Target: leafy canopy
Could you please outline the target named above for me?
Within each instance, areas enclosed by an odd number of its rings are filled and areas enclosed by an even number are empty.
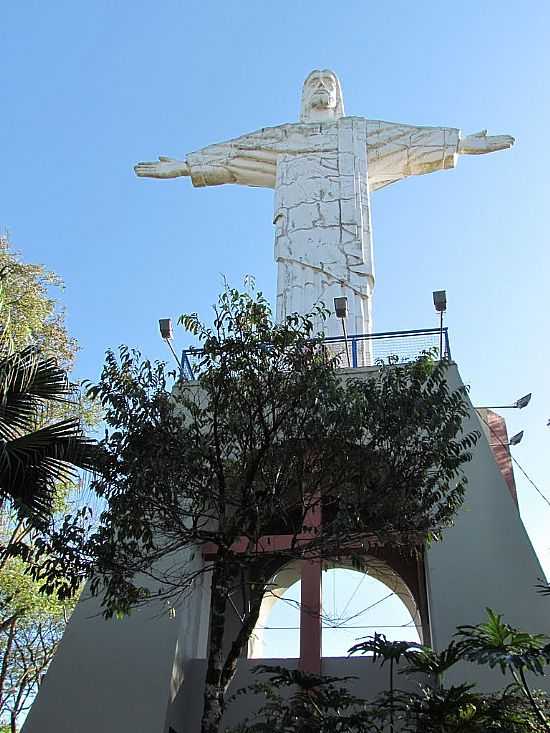
[[[358,378],[343,378],[320,338],[313,335],[312,317],[295,315],[275,324],[265,298],[226,287],[219,298],[212,327],[204,324],[195,313],[180,319],[201,344],[195,355],[196,382],[179,381],[171,394],[165,364],[142,361],[139,353],[123,346],[118,357],[109,351],[100,380],[88,392],[102,404],[108,429],[103,445],[105,459],[94,487],[108,502],[101,526],[89,548],[95,558],[92,585],[95,592],[103,591],[106,614],[124,610],[152,596],[171,597],[188,589],[196,573],[185,559],[208,543],[216,545],[218,556],[234,567],[257,563],[256,546],[266,534],[285,534],[293,538],[286,551],[272,551],[282,560],[307,555],[336,556],[343,549],[373,541],[416,546],[451,523],[463,496],[465,480],[460,471],[478,436],[461,434],[462,421],[467,413],[463,390],[450,391],[446,379],[446,365],[425,356],[407,365],[384,364]],[[311,511],[323,507],[323,534],[316,534],[308,524]],[[236,554],[232,545],[243,537],[248,550]],[[154,576],[141,585],[136,580],[136,573]],[[160,558],[172,559],[159,570]]]

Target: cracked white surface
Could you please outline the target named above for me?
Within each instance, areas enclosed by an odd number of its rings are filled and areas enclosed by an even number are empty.
[[[186,161],[195,187],[227,183],[274,188],[275,259],[278,265],[277,288],[277,316],[279,320],[294,312],[306,314],[320,301],[333,312],[333,298],[344,296],[348,299],[347,333],[352,334],[372,333],[372,298],[374,278],[370,208],[370,192],[409,176],[454,167],[458,148],[459,130],[450,128],[419,127],[345,116],[339,81],[331,71],[315,71],[306,79],[302,99],[301,122],[265,129],[222,143],[209,146],[188,156]],[[342,336],[342,325],[332,313],[328,321],[318,321],[314,326],[329,336]]]
[[[372,298],[374,278],[370,208],[370,192],[406,177],[454,167],[460,131],[449,128],[416,127],[355,117],[341,117],[321,123],[303,122],[264,129],[221,144],[215,144],[186,156],[194,186],[216,185],[226,183],[274,188],[275,259],[278,265],[277,294],[277,319],[294,312],[307,313],[320,301],[332,310],[334,297],[348,297],[348,334],[372,333]],[[332,315],[328,321],[315,324],[329,336],[342,336],[341,323]]]

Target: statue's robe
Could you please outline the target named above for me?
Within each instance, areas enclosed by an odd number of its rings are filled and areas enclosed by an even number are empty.
[[[230,183],[275,188],[274,222],[276,226],[275,257],[278,264],[277,307],[278,321],[293,312],[307,313],[321,301],[332,310],[334,297],[347,296],[349,313],[347,327],[350,334],[372,333],[371,302],[374,280],[369,193],[409,176],[455,167],[460,131],[452,128],[410,126],[356,117],[343,117],[337,120],[319,123],[293,123],[260,130],[223,143],[211,145],[186,156],[194,186],[206,186]],[[341,336],[341,325],[333,315],[325,322],[319,321],[314,325],[328,336]]]

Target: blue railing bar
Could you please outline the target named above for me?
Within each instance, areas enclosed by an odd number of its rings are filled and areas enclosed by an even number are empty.
[[[348,339],[355,339],[359,340],[363,339],[367,340],[381,338],[394,338],[402,336],[407,336],[439,334],[441,329],[439,328],[434,328],[430,329],[422,329],[384,332],[369,334],[358,334],[348,335]],[[327,337],[323,339],[326,342],[339,342],[345,339],[343,335],[339,336]],[[448,329],[444,327],[443,332],[446,333]]]
[[[451,360],[451,353],[449,339],[448,332],[448,328],[446,327],[442,330],[444,331],[445,349],[445,354],[448,360]]]
[[[442,329],[436,328],[430,329],[422,329],[375,333],[371,334],[358,334],[348,335],[348,340],[354,341],[379,339],[386,338],[396,338],[404,336],[433,335],[439,335]],[[201,348],[191,348],[182,351],[183,355],[199,355],[203,352]],[[323,342],[341,342],[345,340],[343,335],[342,336],[324,337]],[[448,352],[448,327],[443,327],[443,332]]]
[[[348,340],[369,340],[385,338],[397,338],[403,336],[428,335],[441,333],[439,328],[433,328],[429,329],[421,329],[409,330],[386,332],[382,332],[370,334],[358,334],[348,335]],[[340,342],[344,340],[344,336],[325,337],[323,342]],[[191,348],[183,351],[183,353],[188,355],[199,354],[203,351],[199,348]],[[442,328],[447,340],[448,338],[448,327]]]
[[[181,372],[181,377],[193,381],[195,378],[194,372],[189,360],[188,355],[189,351],[185,349],[182,353]]]
[[[357,368],[358,364],[357,341],[358,340],[354,338],[352,341],[352,366],[353,368]]]
[[[373,340],[396,339],[406,337],[413,337],[425,335],[438,335],[442,334],[444,339],[444,354],[446,358],[451,359],[451,353],[449,340],[448,327],[443,328],[417,329],[375,333],[371,334],[357,334],[348,336],[348,341],[351,341],[352,367],[357,369],[359,360],[357,343],[360,341],[375,341]],[[182,351],[182,358],[180,374],[183,379],[187,379],[192,381],[196,379],[189,357],[202,355],[202,349],[194,347]],[[323,338],[323,341],[327,343],[342,343],[345,339],[344,335]]]

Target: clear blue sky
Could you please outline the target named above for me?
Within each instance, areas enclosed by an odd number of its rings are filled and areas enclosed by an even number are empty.
[[[456,170],[408,180],[373,195],[374,248],[377,280],[374,302],[376,331],[436,326],[431,300],[432,290],[446,288],[449,302],[448,319],[453,354],[476,404],[503,404],[531,391],[534,400],[526,410],[509,413],[510,434],[525,429],[525,439],[513,452],[542,490],[549,494],[550,412],[548,317],[549,262],[548,227],[550,152],[550,4],[539,0],[442,3],[435,0],[328,2],[227,2],[166,0],[159,2],[32,2],[23,0],[5,5],[0,30],[1,136],[0,223],[27,261],[44,263],[64,277],[69,327],[82,346],[77,376],[96,378],[106,349],[124,343],[137,346],[150,358],[168,357],[157,333],[157,319],[195,310],[207,318],[224,276],[237,285],[247,273],[255,275],[259,287],[273,300],[276,272],[273,256],[272,191],[227,187],[193,190],[189,180],[155,181],[135,179],[132,164],[164,154],[179,157],[202,146],[262,127],[297,120],[302,80],[312,68],[333,68],[341,77],[347,113],[398,122],[459,127],[465,132],[511,133],[518,141],[512,151],[461,159]],[[550,569],[550,510],[521,475],[517,477],[523,516],[546,568]],[[177,334],[178,347],[187,345],[187,336]]]

